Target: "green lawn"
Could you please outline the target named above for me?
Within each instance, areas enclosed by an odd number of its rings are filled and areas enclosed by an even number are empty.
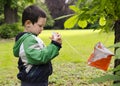
[[[109,83],[97,84],[89,84],[88,81],[95,77],[105,74],[106,72],[100,70],[89,66],[87,64],[87,60],[89,56],[93,50],[95,44],[100,41],[101,42],[107,47],[108,47],[114,43],[114,33],[112,32],[105,34],[107,33],[99,33],[99,31],[87,30],[46,30],[40,35],[38,35],[42,38],[46,45],[48,45],[50,42],[49,36],[50,37],[52,32],[58,32],[62,35],[63,41],[62,49],[60,50],[60,54],[52,61],[53,65],[53,73],[50,77],[49,82],[50,80],[50,85],[48,86],[105,86],[103,85],[109,86]],[[14,40],[12,39],[6,40],[0,39],[0,86],[20,86],[19,82],[21,81],[17,80],[16,75],[18,71],[17,68],[17,58],[14,57],[12,53],[12,49],[14,42]],[[113,66],[113,61],[111,61],[110,68],[114,67]],[[109,50],[113,51],[113,49],[111,49]]]

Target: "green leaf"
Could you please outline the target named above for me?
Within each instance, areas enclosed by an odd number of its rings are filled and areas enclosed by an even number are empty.
[[[74,5],[72,5],[68,7],[75,12],[79,12],[77,11],[81,10]]]
[[[107,48],[113,48],[114,47],[115,48],[120,47],[120,42],[116,43],[113,45]]]
[[[117,72],[115,71],[120,71],[120,65],[119,65],[112,70],[112,71]]]
[[[101,8],[99,9],[103,10],[107,2],[106,1],[108,0],[101,0],[100,6]]]
[[[120,42],[116,43],[115,42],[114,47],[120,47]]]
[[[120,76],[120,71],[116,71],[115,74],[116,75]]]
[[[117,59],[120,59],[120,49],[119,47],[116,51],[115,56]]]
[[[108,81],[115,81],[113,80],[117,81],[115,80],[120,80],[120,76],[108,74],[106,75],[95,78],[89,82],[92,83],[100,83]]]
[[[88,27],[87,26],[87,21],[85,20],[81,21],[83,20],[79,20],[78,25],[82,28]]]
[[[78,20],[78,15],[75,15],[71,17],[65,21],[64,26],[66,28],[73,28],[77,22]]]
[[[120,86],[120,83],[116,83],[111,86]]]
[[[106,21],[105,17],[100,17],[99,24],[99,25],[104,26],[106,23]]]

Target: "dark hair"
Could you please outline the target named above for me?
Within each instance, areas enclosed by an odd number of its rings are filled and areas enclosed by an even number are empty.
[[[38,7],[34,5],[31,5],[26,8],[24,10],[22,14],[22,25],[24,25],[26,20],[30,20],[33,24],[38,21],[38,18],[41,17],[46,18],[46,15],[44,11]]]

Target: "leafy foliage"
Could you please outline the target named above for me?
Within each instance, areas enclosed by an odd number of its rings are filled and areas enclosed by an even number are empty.
[[[64,25],[67,27],[65,28],[70,28],[74,27],[74,26],[77,22],[78,19],[76,18],[79,16],[75,15],[73,16],[66,21],[69,21],[64,23]],[[72,22],[71,23],[71,21],[72,21]]]
[[[4,7],[5,4],[9,4],[11,7],[12,8],[23,7],[27,4],[36,2],[34,1],[36,0],[0,0],[1,3],[0,4],[1,7]]]
[[[26,5],[32,4],[30,3],[34,3],[35,0],[0,0],[0,18],[2,21],[1,20],[0,24],[5,23],[11,24],[17,22],[18,18],[17,20],[18,16],[19,15],[20,17],[19,13],[20,15],[19,11],[20,13],[22,8],[23,9]],[[2,16],[3,15],[5,16]],[[12,17],[9,17],[10,16]]]
[[[120,69],[120,65],[119,65],[111,71],[116,72],[115,76],[114,74],[106,74],[103,76],[98,77],[91,80],[90,83],[101,83],[109,81],[119,81],[120,79],[120,71],[119,73]],[[120,83],[116,83],[111,86],[120,86]]]
[[[110,74],[108,74],[97,78],[95,78],[90,82],[93,83],[97,83],[95,82],[99,83],[112,80],[119,80],[120,78],[119,76]]]
[[[115,21],[120,19],[120,10],[119,12],[120,8],[120,1],[118,0],[78,0],[75,5],[71,6],[70,5],[70,9],[74,11],[74,16],[77,16],[76,20],[78,21],[73,25],[72,24],[73,28],[77,23],[80,27],[85,28],[86,25],[90,23],[91,24],[95,24],[97,21],[99,25],[97,27],[102,29],[102,31],[106,31],[107,32],[112,29],[113,29]],[[109,74],[111,75],[108,74],[104,76],[94,79],[93,82],[103,82],[111,80],[114,81],[119,80],[120,82],[120,71],[119,73],[120,69],[120,66],[118,66],[111,72],[115,72],[115,76],[114,74]],[[120,43],[116,44],[113,46],[118,48],[116,48],[115,57],[118,59],[120,59]],[[67,28],[69,23],[68,22],[74,23],[75,20],[73,21],[68,19],[65,23],[67,22],[67,24],[65,24],[65,28]],[[79,21],[87,21],[88,23],[79,24]],[[117,84],[113,84],[113,86],[118,86],[120,85],[118,82]]]
[[[0,0],[1,1],[0,6],[1,10],[0,8],[0,19],[1,21],[0,22],[1,24],[4,23],[4,14],[3,16],[4,11],[3,8],[5,4],[9,4],[11,8],[18,8],[18,13],[17,13],[19,17],[20,20],[21,18],[22,15],[21,15],[24,8],[29,5],[32,4],[36,4],[42,8],[44,11],[45,9],[45,11],[47,15],[47,22],[45,27],[52,27],[54,23],[54,21],[51,16],[49,11],[46,5],[39,0],[21,0],[23,1],[19,0],[15,1],[17,0],[8,0],[10,1],[6,0]]]
[[[109,47],[113,47],[117,49],[116,50],[115,55],[116,59],[120,59],[120,42],[117,43],[112,46]]]
[[[22,31],[22,28],[20,28],[20,25],[16,23],[17,24],[5,24],[1,26],[0,27],[0,37],[3,38],[10,38],[15,37],[18,33]]]
[[[120,6],[118,5],[120,2],[120,1],[116,0],[78,0],[75,5],[70,6],[69,8],[75,12],[74,15],[75,16],[76,14],[77,18],[77,23],[80,27],[85,28],[86,25],[90,23],[90,24],[94,24],[99,21],[99,26],[97,27],[104,29],[105,31],[109,31],[112,27],[113,29],[113,27],[115,20],[118,20],[116,19],[120,18],[119,16],[120,12],[117,11],[120,10]],[[71,20],[71,22],[69,19],[64,23],[69,22],[73,23],[75,22]],[[80,21],[84,21],[85,23],[85,21],[88,23],[80,24],[79,20]],[[70,23],[63,25],[66,27],[64,28],[69,28],[68,25]],[[72,25],[73,26],[76,24]]]
[[[85,28],[87,25],[87,21],[85,20],[82,21],[80,20],[79,19],[78,24],[79,26],[83,28]]]

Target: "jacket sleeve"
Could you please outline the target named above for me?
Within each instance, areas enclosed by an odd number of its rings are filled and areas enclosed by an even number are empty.
[[[24,41],[23,43],[24,47],[24,51],[26,55],[28,62],[28,63],[36,65],[39,64],[44,64],[51,60],[59,54],[59,50],[61,48],[52,42],[47,46],[41,49],[38,49],[37,46],[33,46],[38,43],[37,42],[34,38],[35,37],[29,37],[25,40]]]

